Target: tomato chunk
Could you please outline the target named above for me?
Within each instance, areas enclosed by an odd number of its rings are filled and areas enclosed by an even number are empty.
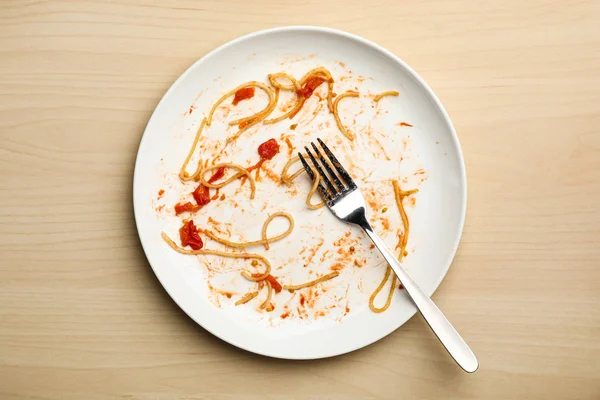
[[[262,159],[270,160],[278,153],[280,149],[279,145],[275,139],[270,139],[258,146],[258,152]]]
[[[210,195],[209,188],[204,186],[205,185],[200,184],[194,191],[192,194],[198,205],[199,206],[203,206],[209,203],[210,203],[211,199]]]
[[[183,247],[190,246],[194,250],[199,250],[203,247],[203,243],[201,238],[200,238],[198,230],[193,221],[189,220],[190,221],[185,222],[183,226],[179,229],[181,242]]]
[[[253,87],[248,87],[240,89],[235,93],[235,95],[232,104],[235,106],[241,101],[249,99],[253,97],[254,97],[255,92],[255,88]]]
[[[193,212],[198,211],[201,207],[197,205],[192,204],[191,202],[188,202],[184,204],[178,203],[174,206],[176,215],[178,215],[184,212]]]

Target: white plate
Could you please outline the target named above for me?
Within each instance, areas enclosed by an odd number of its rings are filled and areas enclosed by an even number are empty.
[[[252,304],[234,308],[231,300],[216,298],[207,288],[205,263],[194,257],[177,254],[162,241],[160,232],[165,231],[175,238],[180,221],[168,212],[179,197],[166,195],[159,199],[156,194],[161,187],[174,188],[179,167],[203,114],[219,96],[241,83],[252,80],[266,81],[267,73],[289,70],[296,76],[319,65],[330,68],[337,84],[343,85],[342,75],[352,70],[353,77],[360,75],[368,77],[367,84],[373,92],[396,89],[401,92],[400,97],[383,99],[379,107],[385,107],[385,130],[391,132],[393,123],[401,120],[410,122],[415,128],[393,128],[396,136],[409,140],[412,157],[428,175],[416,198],[418,204],[408,210],[411,222],[410,251],[405,264],[424,291],[431,296],[444,277],[454,256],[462,232],[466,207],[466,177],[463,159],[458,140],[450,119],[431,89],[413,70],[397,57],[374,43],[344,32],[316,27],[284,27],[257,32],[234,40],[205,55],[185,72],[165,94],[150,119],[139,147],[134,176],[134,200],[135,216],[140,239],[149,262],[164,288],[179,306],[200,325],[218,337],[238,347],[263,355],[292,359],[312,359],[334,356],[362,348],[388,335],[408,320],[417,311],[403,291],[397,291],[389,310],[381,314],[372,313],[368,307],[368,295],[357,289],[355,274],[368,281],[371,290],[383,273],[385,265],[372,265],[362,268],[346,268],[346,278],[328,283],[332,294],[343,281],[349,288],[350,312],[344,316],[338,314],[300,319],[278,319],[281,308],[272,313],[257,312]],[[334,220],[325,208],[308,215],[302,207],[304,194],[282,205],[295,210],[296,223],[303,226],[319,217],[333,232],[352,229]],[[295,231],[288,243],[272,249],[268,256],[277,258],[297,254],[293,245],[303,239]],[[244,148],[252,154],[268,133],[260,131],[243,134]],[[246,226],[252,236],[257,233],[218,203],[212,208],[211,215],[225,219],[234,217],[234,227]],[[335,125],[326,128],[309,130],[300,141],[306,143],[317,135],[338,135]],[[303,272],[299,262],[285,267],[292,277]],[[235,198],[247,199],[247,185]],[[321,274],[326,262],[312,264]],[[385,162],[376,171],[386,173]],[[283,122],[278,130],[290,130]],[[168,208],[156,212],[163,203]],[[253,224],[260,227],[264,218]],[[309,183],[301,183],[304,191]],[[187,112],[192,104],[194,113]],[[291,133],[301,136],[300,130]]]

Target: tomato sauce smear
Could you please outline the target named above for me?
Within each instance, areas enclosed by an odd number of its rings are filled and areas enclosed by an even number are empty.
[[[277,281],[275,277],[269,274],[266,278],[266,279],[270,284],[273,289],[277,293],[281,292],[282,288],[282,285]]]
[[[320,77],[311,77],[309,78],[308,78],[305,84],[302,88],[297,91],[298,97],[302,96],[306,99],[310,97],[319,85],[320,86],[324,81],[325,83],[325,79]]]
[[[208,181],[208,183],[213,183],[218,180],[224,177],[225,173],[225,167],[221,167],[217,169],[217,170],[211,177]]]

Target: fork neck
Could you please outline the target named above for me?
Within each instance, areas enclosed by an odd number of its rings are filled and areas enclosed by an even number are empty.
[[[363,208],[359,208],[350,213],[345,219],[345,220],[361,227],[363,230],[373,232],[373,230],[366,216],[365,209]]]

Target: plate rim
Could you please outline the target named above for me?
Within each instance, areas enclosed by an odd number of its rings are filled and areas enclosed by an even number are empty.
[[[145,127],[137,150],[133,175],[132,194],[135,224],[138,237],[147,261],[156,277],[165,291],[176,305],[193,321],[214,336],[227,343],[236,347],[252,353],[273,358],[296,360],[308,360],[328,358],[349,353],[366,347],[388,336],[409,321],[419,311],[415,308],[408,318],[390,331],[384,333],[373,340],[362,342],[343,351],[335,351],[328,354],[292,357],[278,355],[252,349],[247,346],[229,338],[223,337],[215,333],[192,315],[187,308],[178,302],[164,283],[148,255],[147,247],[140,231],[141,212],[136,206],[136,187],[139,183],[140,155],[148,129],[157,117],[157,111],[175,89],[181,81],[185,80],[196,66],[212,56],[240,42],[265,35],[287,32],[308,32],[334,35],[360,43],[383,54],[401,66],[425,91],[437,107],[451,134],[451,142],[458,156],[462,190],[461,196],[463,200],[459,218],[458,234],[452,248],[449,261],[433,285],[432,293],[425,293],[430,297],[435,293],[442,281],[446,276],[450,267],[454,261],[464,230],[467,206],[467,177],[465,161],[459,139],[454,126],[446,110],[437,96],[423,78],[405,62],[399,57],[379,44],[352,33],[337,29],[319,26],[307,25],[294,25],[269,28],[248,33],[221,44],[202,56],[190,65],[170,86],[156,105]]]

